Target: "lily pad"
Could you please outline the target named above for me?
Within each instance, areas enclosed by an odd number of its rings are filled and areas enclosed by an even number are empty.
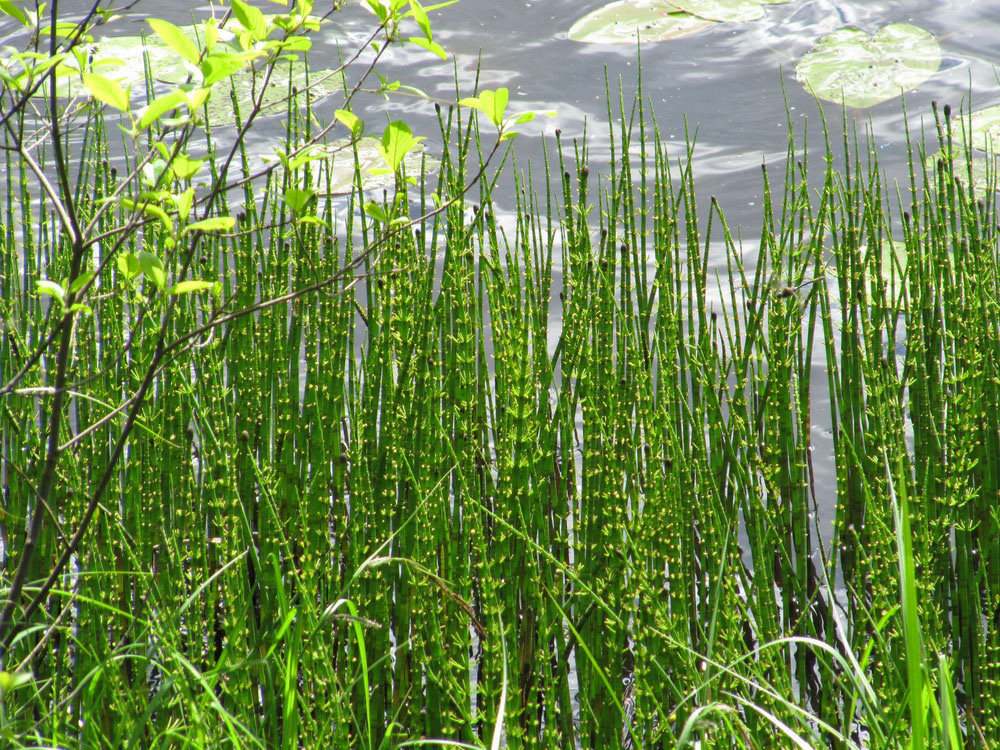
[[[858,28],[846,27],[825,36],[805,55],[796,68],[796,76],[806,89],[819,98],[857,108],[869,107],[895,97],[922,84],[937,70],[941,62],[941,50],[934,36],[919,27],[901,23],[888,25],[872,35]]]
[[[971,170],[972,186],[977,192],[982,193],[999,190],[1000,186],[1000,155],[995,149],[983,154],[977,151],[971,152],[972,159]],[[954,142],[950,150],[943,149],[928,157],[925,162],[929,175],[936,175],[940,160],[950,161],[952,165],[952,173],[957,181],[965,185],[969,182],[970,170],[968,156],[962,143]]]
[[[1000,105],[995,105],[990,107],[964,115],[957,116],[952,120],[951,129],[953,142],[957,144],[963,144],[971,131],[971,148],[985,151],[1000,152]]]
[[[197,81],[197,70],[157,36],[151,32],[143,36],[131,36],[109,37],[90,45],[91,64],[95,72],[115,81],[123,87],[142,86],[145,81],[145,67],[147,59],[154,82],[173,84],[183,83],[193,72]],[[226,46],[234,55],[242,52],[235,34],[225,29],[219,29],[218,45]],[[197,43],[200,38],[204,38],[204,29],[191,25],[178,27],[191,41]]]
[[[760,3],[753,0],[670,0],[671,3],[681,10],[702,19],[720,22],[746,22],[758,20],[764,16],[764,10]]]
[[[662,0],[617,0],[579,19],[569,30],[569,38],[574,41],[598,44],[635,44],[637,40],[644,43],[674,39],[695,33],[711,27],[714,23],[679,10],[673,3]]]
[[[361,171],[361,181],[364,190],[391,190],[395,184],[395,176],[386,169],[386,163],[379,151],[380,139],[370,136],[364,136],[356,143],[358,163]],[[331,143],[324,147],[332,159],[332,174],[330,184],[330,192],[335,194],[350,193],[355,183],[355,168],[354,153],[349,140],[342,139]],[[440,159],[425,153],[424,145],[419,144],[403,158],[403,164],[406,174],[411,177],[420,175],[422,167],[426,176],[432,174],[440,168]]]
[[[258,96],[264,83],[263,72],[245,69],[236,73],[228,80],[217,84],[208,103],[208,124],[215,127],[225,127],[235,123],[235,116],[232,104],[232,91],[236,90],[236,97],[242,118],[246,118]],[[260,98],[261,110],[258,117],[286,114],[288,108],[289,86],[289,76],[293,90],[299,92],[298,105],[304,107],[307,100],[304,92],[307,85],[307,77],[304,66],[285,63],[276,65]],[[342,83],[334,70],[311,70],[308,75],[312,103],[342,90]]]
[[[148,59],[150,69],[155,80],[177,83],[183,81],[188,74],[188,69],[181,57],[166,45],[156,44],[151,34],[146,40],[138,36],[128,36],[115,38],[100,42],[94,45],[92,65],[95,72],[115,81],[124,88],[143,84],[145,80],[145,61]]]

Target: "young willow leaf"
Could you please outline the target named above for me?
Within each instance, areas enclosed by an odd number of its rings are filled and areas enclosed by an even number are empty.
[[[498,127],[502,125],[505,112],[509,97],[509,93],[507,88],[499,88],[495,91],[485,90],[480,93],[479,98],[479,107],[487,116],[494,125]]]
[[[235,224],[235,217],[224,216],[222,217],[214,217],[205,219],[188,225],[184,230],[185,233],[196,231],[204,232],[227,231],[231,230]]]
[[[429,18],[425,10],[417,0],[411,0],[410,5],[411,10],[407,14],[409,17],[411,14],[414,20],[423,33],[426,40],[429,42],[433,41],[433,37]]]
[[[116,261],[119,272],[125,276],[128,280],[132,280],[141,273],[141,268],[137,256],[132,252],[119,254]]]
[[[335,118],[342,124],[349,129],[353,137],[358,137],[363,130],[363,122],[355,115],[351,112],[346,110],[339,109],[335,111]]]
[[[447,60],[447,54],[441,45],[431,40],[429,40],[423,37],[408,37],[405,41],[420,47],[436,55],[443,60]]]
[[[121,111],[127,111],[129,107],[130,97],[128,90],[123,88],[113,81],[98,74],[84,73],[82,77],[84,85],[91,94],[95,98]]]
[[[379,222],[385,224],[389,223],[389,216],[384,209],[377,203],[373,201],[369,201],[363,207],[366,214],[367,214]]]
[[[763,17],[764,11],[760,3],[753,0],[670,0],[670,3],[679,9],[704,20],[722,22],[746,22],[758,20]]]
[[[39,296],[44,295],[52,296],[61,301],[65,299],[66,293],[65,289],[58,283],[45,279],[38,279],[36,282],[36,291]]]
[[[0,0],[0,10],[3,14],[8,15],[14,18],[25,27],[30,29],[32,24],[27,15],[14,3],[7,0]]]
[[[267,34],[267,27],[263,13],[257,8],[239,0],[231,0],[233,12],[239,22],[247,32],[253,34],[256,39],[263,39]]]
[[[175,284],[168,290],[168,294],[173,295],[177,295],[203,291],[213,291],[217,282],[213,282],[201,280],[187,280]]]
[[[201,55],[197,44],[180,28],[162,19],[153,18],[148,20],[149,25],[158,36],[172,49],[187,61],[196,65]]]
[[[848,27],[836,31],[822,38],[797,65],[796,76],[809,92],[822,99],[859,108],[865,108],[891,99],[920,85],[936,72],[941,62],[941,51],[937,41],[930,33],[916,26],[901,23],[886,26],[872,36],[860,29]]]
[[[617,0],[583,17],[573,24],[568,33],[569,39],[580,42],[599,44],[636,44],[637,40],[644,43],[675,39],[707,29],[715,23],[681,11],[673,3],[662,0]]]
[[[408,125],[402,121],[393,121],[387,128],[377,148],[389,167],[394,173],[399,171],[407,154],[415,148],[424,137],[414,137]]]
[[[290,188],[284,191],[283,199],[295,215],[303,214],[308,208],[310,203],[317,193],[311,189]]]
[[[139,251],[137,258],[142,274],[151,281],[162,291],[166,283],[166,275],[163,262],[159,257],[147,251]]]

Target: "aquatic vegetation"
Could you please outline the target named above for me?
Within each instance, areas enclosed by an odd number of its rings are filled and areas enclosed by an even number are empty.
[[[790,133],[786,158],[762,171],[760,225],[738,242],[725,217],[726,196],[701,201],[693,161],[669,153],[641,90],[632,105],[608,105],[613,159],[605,176],[590,161],[587,141],[547,140],[545,160],[524,172],[504,143],[535,113],[508,112],[509,91],[480,89],[438,112],[441,150],[433,177],[420,135],[395,120],[375,139],[347,107],[335,112],[336,140],[289,99],[284,140],[271,167],[254,176],[246,152],[168,91],[174,110],[137,114],[113,87],[91,78],[79,153],[18,142],[30,113],[8,107],[8,194],[0,215],[0,482],[0,597],[0,737],[11,748],[384,748],[775,747],[892,750],[927,746],[984,750],[1000,744],[1000,518],[1000,315],[1000,223],[996,195],[971,195],[945,158],[926,169],[914,147],[906,186],[884,184],[877,149],[849,134],[827,139],[823,162],[813,171]],[[387,27],[425,9],[395,1],[381,7]],[[113,108],[125,112],[128,149],[114,151],[123,134],[105,119]],[[214,159],[189,153],[178,133],[197,133]],[[952,113],[935,122],[946,143]]]
[[[792,0],[616,0],[582,17],[569,30],[569,38],[575,41],[598,44],[650,43],[680,38],[710,28],[718,22],[745,22],[757,20],[764,16],[764,5],[783,4]]]
[[[719,22],[745,22],[758,20],[764,16],[764,8],[760,3],[743,0],[671,0],[671,4],[683,11],[703,19]]]
[[[679,38],[709,28],[714,22],[682,12],[671,3],[660,0],[617,0],[583,17],[573,24],[568,33],[569,38],[574,41],[601,44],[635,44],[637,40],[646,43]]]
[[[883,27],[873,34],[857,28],[843,28],[825,36],[800,60],[796,68],[796,78],[812,93],[819,98],[853,107],[864,108],[898,97],[904,92],[918,87],[937,71],[941,63],[941,51],[938,42],[929,32],[910,24],[896,23]]]
[[[972,149],[990,152],[997,150],[1000,145],[1000,104],[961,115],[956,115],[953,121],[947,124],[951,138],[956,143],[968,143]]]

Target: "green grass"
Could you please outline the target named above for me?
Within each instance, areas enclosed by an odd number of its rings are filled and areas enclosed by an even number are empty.
[[[466,197],[406,231],[389,233],[353,208],[337,223],[334,199],[320,200],[323,225],[289,222],[275,171],[263,192],[218,196],[220,212],[241,215],[233,233],[203,239],[197,275],[222,280],[231,312],[329,278],[330,286],[184,339],[213,313],[208,297],[184,297],[166,335],[182,342],[164,361],[81,547],[38,611],[21,620],[2,666],[32,678],[0,694],[0,729],[12,746],[346,748],[491,746],[517,748],[611,748],[622,744],[623,665],[634,661],[636,692],[632,739],[642,748],[709,747],[993,747],[1000,741],[1000,529],[1000,311],[996,196],[969,196],[946,163],[925,169],[923,144],[912,143],[910,185],[885,185],[874,150],[851,133],[808,169],[791,138],[784,174],[764,173],[764,205],[753,243],[735,241],[719,201],[699,198],[690,154],[674,164],[642,102],[612,110],[614,159],[607,176],[589,168],[586,143],[548,142],[548,160],[527,170],[510,156]],[[84,513],[122,427],[120,415],[87,430],[140,388],[160,334],[156,316],[117,289],[119,269],[111,262],[77,326],[56,488],[26,593],[36,592]],[[53,328],[47,302],[34,294],[34,276],[66,277],[66,248],[42,202],[33,217],[24,165],[13,164],[3,223],[0,368],[5,383]],[[49,363],[43,360],[2,400],[3,534],[9,570],[19,551],[45,446],[38,416],[51,406]],[[413,217],[458,194],[483,157],[476,124],[444,112],[442,172],[406,189]],[[115,188],[102,124],[93,122],[77,177],[85,214]],[[817,402],[830,402],[834,456],[811,450]],[[163,241],[150,224],[101,252],[136,251]],[[514,182],[514,215],[499,215],[492,198],[503,178]],[[836,487],[817,485],[815,466],[835,461]],[[834,529],[817,528],[818,505],[837,508]],[[812,362],[826,358],[827,378],[816,380]]]

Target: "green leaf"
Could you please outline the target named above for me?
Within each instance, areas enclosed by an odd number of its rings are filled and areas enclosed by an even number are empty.
[[[266,37],[268,33],[264,17],[261,11],[255,7],[250,5],[242,0],[231,0],[231,4],[234,14],[239,22],[244,28],[258,39],[262,39]]]
[[[392,171],[397,174],[406,155],[418,145],[420,141],[425,140],[421,137],[414,137],[408,125],[401,121],[393,121],[384,132],[379,147],[379,151]]]
[[[7,0],[0,0],[0,11],[14,18],[26,28],[31,29],[33,25],[25,13],[14,3]]]
[[[710,21],[725,22],[746,22],[758,20],[763,17],[764,11],[759,2],[752,0],[669,0],[670,3],[680,10],[702,19]]]
[[[33,677],[31,672],[27,671],[14,672],[0,671],[0,702],[6,698],[6,694],[32,681]]]
[[[243,69],[257,56],[249,53],[237,55],[230,53],[220,53],[206,56],[198,66],[202,74],[204,86],[209,87]]]
[[[124,89],[115,82],[101,75],[92,73],[84,73],[82,77],[84,85],[94,98],[121,111],[128,111],[130,100],[129,90]]]
[[[920,85],[936,72],[941,62],[941,51],[937,40],[928,32],[916,26],[901,23],[886,26],[873,35],[854,27],[843,28],[824,37],[805,55],[796,67],[796,76],[809,92],[821,99],[863,109],[888,100]]]
[[[186,294],[194,292],[207,291],[213,291],[218,283],[209,281],[199,280],[187,280],[175,284],[166,292],[171,295],[177,295]]]
[[[346,110],[338,109],[335,112],[335,118],[349,130],[353,137],[358,137],[363,130],[363,122],[355,115],[351,112]]]
[[[299,35],[295,35],[281,41],[279,47],[282,53],[297,52],[306,52],[310,50],[313,42],[307,37]]]
[[[432,34],[430,21],[426,11],[417,0],[410,0],[410,12],[406,15],[411,15],[424,34],[426,41],[432,42]]]
[[[365,213],[381,223],[385,224],[389,224],[389,217],[384,208],[374,201],[369,201],[364,206]]]
[[[205,232],[228,231],[232,229],[235,225],[235,217],[224,216],[222,217],[212,217],[188,225],[184,230],[184,234],[196,231]]]
[[[172,233],[174,225],[173,219],[169,215],[161,206],[153,204],[147,203],[141,206],[144,213],[159,220],[165,230]]]
[[[509,93],[507,88],[499,88],[495,91],[486,90],[480,93],[480,100],[482,108],[493,124],[498,127],[502,126],[505,111],[509,98]]]
[[[137,277],[142,271],[137,257],[133,252],[119,254],[116,259],[116,264],[120,273],[124,275],[128,281]]]
[[[284,192],[283,197],[284,201],[297,216],[305,212],[309,204],[316,195],[316,191],[311,189],[289,188]]]
[[[323,148],[318,144],[303,148],[293,157],[289,158],[281,149],[276,152],[287,172],[293,172],[303,165],[325,158],[325,154]]]
[[[408,37],[405,41],[420,47],[436,55],[443,60],[447,60],[447,53],[441,45],[431,40],[421,37]]]
[[[169,232],[173,232],[173,220],[160,206],[145,201],[150,200],[160,200],[170,196],[162,191],[155,193],[147,193],[140,203],[129,199],[121,199],[121,205],[128,210],[132,210],[139,208],[142,212],[159,220],[165,229]]]
[[[193,64],[197,64],[200,57],[200,51],[198,47],[180,28],[165,20],[158,18],[151,18],[147,22],[155,33],[172,49],[184,59]]]
[[[75,293],[81,289],[93,279],[96,274],[94,270],[85,270],[78,275],[70,284],[70,292]]]
[[[133,135],[137,135],[148,128],[151,124],[169,112],[177,108],[185,103],[185,98],[182,92],[175,91],[154,99],[151,103],[141,110],[139,118]]]
[[[477,97],[464,98],[458,101],[461,106],[468,106],[482,111],[493,124],[499,128],[502,124],[505,110],[509,97],[508,89],[500,88],[495,91],[483,90]]]
[[[163,262],[159,257],[148,251],[144,250],[138,253],[137,258],[142,274],[152,282],[158,289],[163,290],[166,283],[166,275]]]
[[[193,204],[194,196],[194,187],[189,187],[182,193],[174,197],[174,203],[177,208],[178,216],[182,222],[188,219]]]
[[[188,181],[195,177],[201,169],[206,159],[194,159],[190,158],[185,154],[177,154],[171,163],[170,168],[173,175],[177,180]]]
[[[317,216],[313,215],[305,215],[296,218],[301,224],[309,224],[321,226],[330,229],[330,225],[326,222],[322,220]]]
[[[939,701],[941,720],[943,726],[941,732],[942,739],[940,746],[942,750],[962,750],[965,746],[962,733],[962,722],[959,716],[955,691],[948,660],[944,655],[938,653],[938,677],[937,681],[940,697]]]
[[[378,0],[366,0],[367,4],[370,9],[379,19],[383,23],[387,22],[389,15],[389,10]]]
[[[45,295],[54,297],[60,301],[60,303],[64,302],[66,295],[66,291],[63,286],[53,281],[44,278],[36,280],[36,293],[40,296]]]
[[[573,24],[568,33],[569,39],[578,42],[598,44],[628,44],[635,46],[637,42],[647,43],[679,38],[712,27],[713,22],[679,11],[675,5],[665,0],[617,0],[583,17]]]
[[[219,28],[214,19],[209,19],[201,26],[202,36],[205,46],[206,52],[210,54],[214,50],[219,38]]]

